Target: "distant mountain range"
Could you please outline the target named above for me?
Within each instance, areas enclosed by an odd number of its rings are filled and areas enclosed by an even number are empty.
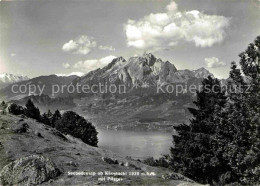
[[[26,76],[20,76],[7,73],[1,73],[0,76],[0,88],[2,87],[6,87],[6,86],[11,84],[14,83],[20,82],[23,81],[28,80],[30,79]]]
[[[77,78],[72,82],[75,84],[93,84],[98,82],[109,83],[123,84],[129,86],[127,87],[132,87],[133,85],[137,85],[141,87],[145,84],[152,86],[165,83],[186,83],[190,80],[195,79],[200,79],[204,78],[208,76],[214,76],[209,71],[204,68],[201,68],[197,70],[177,70],[175,66],[171,62],[167,61],[163,62],[160,58],[156,58],[153,54],[149,53],[138,57],[131,57],[126,61],[123,57],[119,57],[112,60],[112,62],[103,68],[95,70],[89,73],[84,76]]]
[[[11,92],[12,84],[0,90],[0,99],[2,99],[24,105],[30,97],[40,109],[45,111],[49,108],[52,110],[59,108],[63,110],[73,110],[83,115],[93,122],[96,126],[117,129],[142,130],[172,130],[172,125],[174,125],[188,121],[191,117],[187,107],[193,107],[194,94],[188,92],[178,95],[169,93],[155,92],[158,85],[162,86],[171,85],[200,85],[203,78],[214,75],[204,68],[193,70],[178,70],[173,63],[156,58],[153,54],[149,53],[136,57],[132,57],[126,60],[122,57],[115,58],[106,66],[90,72],[83,76],[59,76],[55,75],[45,76],[41,76],[20,82],[16,83],[18,86],[22,84],[31,85],[46,86],[40,97],[38,89],[33,95],[28,95],[28,91],[22,94]],[[78,86],[88,85],[90,86],[99,84],[108,85],[124,85],[128,91],[124,94],[100,93],[73,93],[66,91],[52,95],[52,85],[64,86],[71,85]]]
[[[41,87],[45,86],[44,87],[42,94],[52,96],[52,85],[60,85],[58,86],[66,85],[70,84],[74,79],[78,77],[74,75],[70,76],[64,76],[51,75],[47,76],[41,76],[26,80],[17,82],[13,84],[11,84],[1,89],[0,90],[0,97],[1,99],[10,100],[17,100],[23,98],[27,96],[31,96],[29,91],[29,85],[35,85]],[[27,88],[25,92],[24,86],[21,93],[21,90],[20,92],[18,87],[21,87],[21,85],[26,85]],[[33,95],[38,95],[42,92],[37,88]],[[15,92],[12,91],[12,86],[15,85]]]

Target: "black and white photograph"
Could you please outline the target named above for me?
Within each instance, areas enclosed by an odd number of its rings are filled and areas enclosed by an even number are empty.
[[[0,186],[78,186],[113,185],[126,186],[260,186],[260,0],[0,0]]]

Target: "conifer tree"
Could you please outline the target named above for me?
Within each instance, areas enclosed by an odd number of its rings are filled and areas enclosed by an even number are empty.
[[[202,84],[203,86],[201,91],[197,93],[197,101],[194,102],[197,108],[189,108],[189,109],[193,116],[189,124],[183,124],[179,126],[173,127],[178,131],[178,135],[173,137],[175,144],[174,148],[171,148],[171,166],[174,170],[183,174],[199,182],[204,183],[212,183],[215,179],[216,181],[224,168],[225,170],[225,164],[216,152],[217,147],[217,143],[215,138],[216,120],[217,116],[220,112],[221,109],[225,106],[226,100],[225,92],[222,91],[220,81],[209,76],[208,78],[203,80]]]
[[[45,112],[42,116],[41,122],[47,125],[51,125],[51,123],[50,119],[46,113]]]
[[[259,184],[260,170],[260,123],[259,110],[260,106],[259,91],[260,87],[259,80],[259,64],[260,54],[259,50],[260,42],[260,37],[257,37],[254,43],[251,43],[246,50],[246,51],[240,54],[240,63],[243,73],[245,76],[246,81],[243,81],[242,75],[233,62],[230,77],[231,81],[228,90],[229,90],[235,87],[241,87],[235,91],[228,92],[228,103],[226,107],[226,117],[222,119],[221,125],[219,125],[219,133],[218,137],[220,137],[224,143],[222,144],[223,148],[223,155],[230,166],[230,175],[232,175],[230,179],[227,183],[235,182],[246,185],[251,184]]]
[[[51,111],[49,110],[48,109],[47,116],[49,118],[53,116],[53,115]]]
[[[56,110],[52,117],[51,122],[51,126],[54,127],[55,127],[55,123],[60,120],[62,116],[61,115],[59,110]]]
[[[35,106],[31,100],[32,99],[29,99],[26,104],[25,113],[26,116],[30,118],[37,119],[35,120],[40,121],[41,117],[41,115],[39,109],[36,107]]]
[[[6,105],[5,101],[2,101],[1,106],[5,106]]]

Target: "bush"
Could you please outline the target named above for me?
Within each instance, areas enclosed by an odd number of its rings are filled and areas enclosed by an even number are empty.
[[[77,138],[79,138],[84,142],[88,144],[93,146],[97,146],[98,140],[97,135],[98,133],[93,125],[82,117],[77,114],[77,113],[70,111],[68,111],[63,114],[61,119],[55,122],[55,128],[61,132],[65,134],[69,134]]]
[[[13,103],[9,106],[8,110],[9,112],[10,113],[14,115],[19,115],[24,114],[24,108],[21,106],[17,105]]]
[[[165,156],[158,158],[160,159],[155,159],[152,157],[148,158],[144,160],[143,159],[143,163],[151,166],[158,167],[162,167],[169,168],[170,163],[169,162],[170,160],[168,155],[163,155]]]

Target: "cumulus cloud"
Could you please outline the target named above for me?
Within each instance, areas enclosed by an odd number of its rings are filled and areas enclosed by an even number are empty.
[[[62,50],[66,52],[71,52],[75,54],[80,54],[84,55],[88,54],[91,50],[97,46],[96,40],[95,42],[92,37],[88,37],[87,35],[83,35],[73,40],[71,40],[63,45]]]
[[[71,72],[73,73],[65,74],[55,74],[58,76],[64,76],[62,77],[66,76],[66,77],[70,76],[75,75],[80,77],[84,75],[84,73],[80,72]]]
[[[115,50],[116,49],[111,46],[105,46],[101,45],[98,47],[101,51],[102,50],[115,51]]]
[[[116,59],[116,56],[109,55],[111,56],[107,56],[103,58],[98,59],[94,59],[82,61],[80,61],[73,65],[73,68],[78,69],[83,69],[87,71],[90,71],[95,69],[104,67],[105,66],[111,62],[115,57]]]
[[[205,62],[207,67],[210,68],[216,68],[226,66],[226,63],[225,63],[221,61],[217,58],[216,57],[213,57],[209,58],[205,58]]]
[[[69,69],[71,66],[69,63],[64,63],[62,64],[63,68]]]
[[[134,47],[138,49],[147,50],[152,50],[167,49],[178,44],[179,42],[184,41],[189,42],[194,44],[198,47],[210,47],[217,43],[221,43],[225,37],[225,28],[229,26],[230,18],[222,16],[216,15],[209,15],[202,12],[196,11],[198,10],[184,11],[185,12],[178,11],[178,7],[175,2],[171,2],[170,4],[166,6],[167,12],[163,13],[150,14],[139,20],[128,20],[127,24],[125,24],[125,29],[127,40],[127,45],[130,47]]]

